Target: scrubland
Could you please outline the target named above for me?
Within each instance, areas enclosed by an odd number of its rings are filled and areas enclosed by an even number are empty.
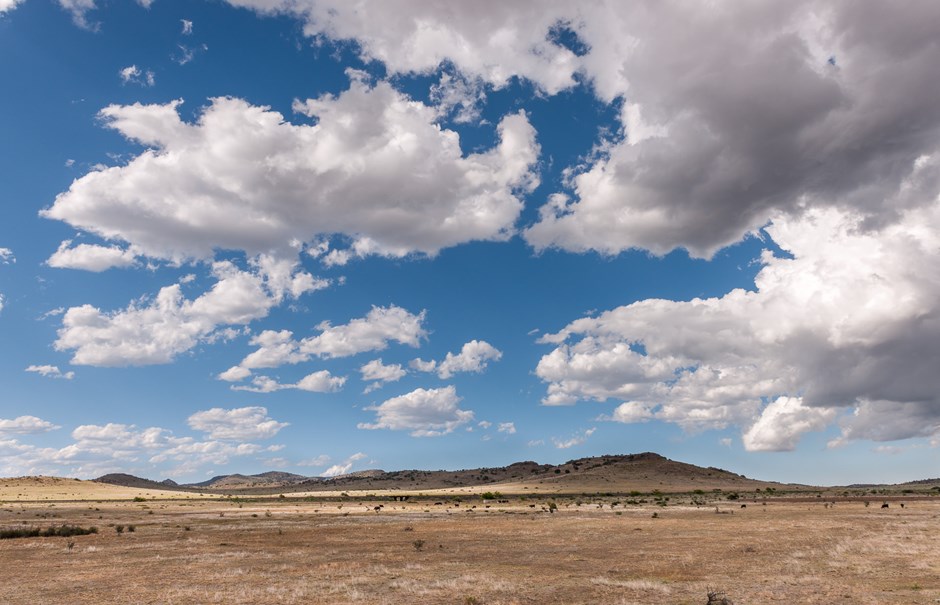
[[[778,500],[733,502],[674,496],[662,506],[650,499],[543,494],[483,500],[479,494],[396,501],[375,497],[237,499],[159,499],[155,493],[135,500],[48,501],[38,498],[0,503],[0,528],[61,526],[97,527],[97,533],[67,537],[34,537],[0,540],[0,604],[277,604],[412,603],[473,605],[569,603],[650,604],[705,604],[708,589],[724,591],[736,604],[788,603],[909,604],[940,603],[940,498],[893,501],[885,510],[878,499],[835,502]]]

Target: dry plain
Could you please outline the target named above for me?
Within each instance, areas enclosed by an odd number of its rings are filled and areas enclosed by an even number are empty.
[[[923,604],[940,602],[940,498],[895,499],[883,510],[881,496],[844,501],[828,497],[760,500],[751,494],[738,501],[680,494],[654,497],[518,494],[485,501],[479,494],[426,494],[404,502],[356,493],[240,499],[138,490],[50,479],[7,483],[0,493],[0,528],[70,524],[99,529],[95,535],[0,540],[0,604],[269,604],[338,603],[521,604],[526,603],[705,604],[708,589],[722,589],[737,605],[770,603]]]

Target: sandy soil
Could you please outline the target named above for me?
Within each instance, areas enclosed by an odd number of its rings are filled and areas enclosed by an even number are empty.
[[[612,498],[556,497],[557,513],[547,513],[550,500],[545,495],[501,503],[468,496],[458,503],[448,499],[400,502],[354,500],[172,501],[76,503],[8,502],[0,505],[0,528],[69,523],[100,528],[98,535],[0,540],[0,602],[11,604],[191,604],[412,603],[477,605],[566,603],[655,604],[705,604],[708,588],[724,590],[737,604],[789,603],[940,604],[940,499],[880,507],[880,501],[827,504],[821,502],[721,503],[698,507],[672,499],[669,506],[616,504]]]

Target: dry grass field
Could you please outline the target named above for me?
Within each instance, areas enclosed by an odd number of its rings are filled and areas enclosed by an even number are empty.
[[[141,489],[104,484],[92,481],[54,477],[21,477],[19,478],[0,478],[0,502],[21,502],[85,500],[124,500],[136,497],[184,499],[214,499],[216,495],[172,491]]]
[[[276,498],[263,500],[191,499],[176,493],[177,499],[53,501],[6,501],[0,504],[0,528],[70,524],[99,528],[92,536],[0,539],[0,604],[339,604],[344,603],[493,605],[562,603],[619,604],[703,604],[709,587],[724,591],[737,605],[773,603],[917,604],[940,603],[940,499],[914,500],[881,509],[881,500],[845,502],[747,502],[746,508],[726,500],[697,507],[675,496],[664,506],[627,503],[624,498],[532,495],[501,502],[470,496],[392,502],[388,500]],[[558,511],[547,512],[554,501]]]

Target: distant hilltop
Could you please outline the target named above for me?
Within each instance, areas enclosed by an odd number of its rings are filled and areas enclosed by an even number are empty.
[[[97,478],[98,482],[137,488],[240,494],[340,490],[403,490],[414,491],[435,489],[492,486],[494,490],[504,488],[577,492],[604,492],[655,491],[670,492],[704,490],[752,490],[778,487],[778,483],[755,480],[726,470],[713,467],[707,468],[671,460],[651,451],[637,454],[595,456],[572,460],[558,465],[542,464],[532,461],[517,462],[504,467],[487,467],[459,470],[413,470],[387,471],[375,469],[359,471],[334,477],[310,477],[276,470],[253,475],[234,474],[217,476],[202,482],[179,485],[171,480],[155,481],[124,474],[110,474]]]

